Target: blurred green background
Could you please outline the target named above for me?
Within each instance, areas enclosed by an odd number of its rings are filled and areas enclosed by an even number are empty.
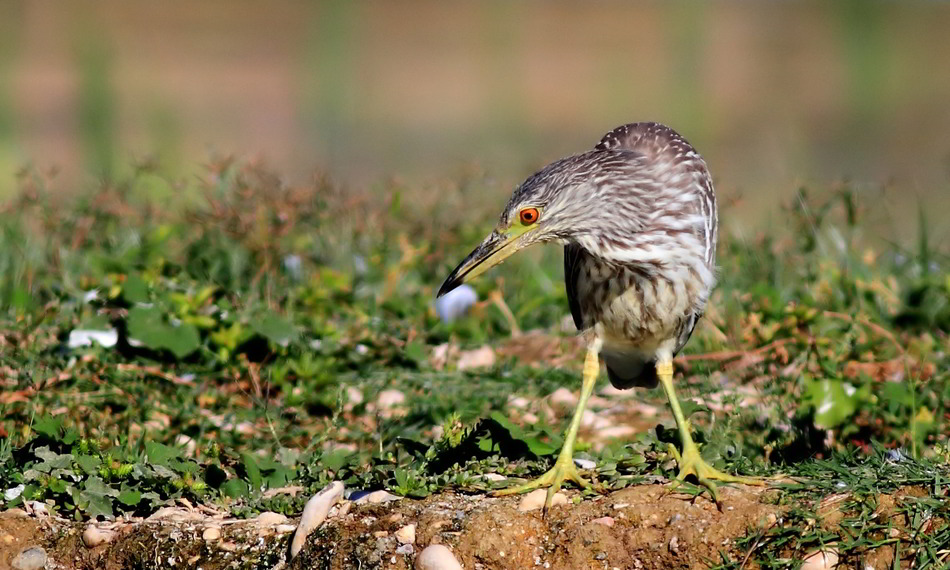
[[[846,181],[884,206],[875,218],[883,235],[910,238],[918,207],[936,213],[950,206],[950,4],[934,2],[592,2],[319,2],[222,0],[145,2],[122,0],[31,2],[6,0],[0,8],[0,198],[14,193],[17,171],[28,165],[51,176],[50,186],[64,192],[80,191],[143,160],[156,160],[164,172],[188,177],[214,157],[261,158],[295,184],[323,172],[352,190],[384,191],[394,176],[401,186],[434,193],[446,181],[475,176],[481,181],[468,191],[485,193],[494,210],[517,182],[550,160],[591,147],[605,131],[631,120],[659,120],[683,132],[706,156],[729,210],[725,224],[750,229],[768,223],[776,205],[802,185],[829,188]],[[933,223],[938,243],[950,236]]]

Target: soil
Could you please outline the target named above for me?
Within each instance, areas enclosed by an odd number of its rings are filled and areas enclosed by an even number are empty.
[[[227,520],[189,508],[171,509],[163,519],[112,523],[115,534],[110,542],[88,549],[81,540],[85,525],[45,516],[35,517],[16,510],[0,514],[0,568],[9,568],[13,559],[26,548],[39,545],[49,554],[48,568],[106,569],[135,568],[322,568],[333,569],[366,568],[411,569],[414,557],[426,545],[440,543],[450,547],[465,569],[647,569],[704,568],[721,561],[720,552],[742,559],[733,542],[755,528],[774,523],[782,515],[769,490],[750,487],[722,488],[723,511],[706,498],[673,493],[664,485],[641,485],[582,500],[578,494],[567,493],[580,502],[553,507],[543,519],[540,511],[519,512],[520,497],[493,498],[483,495],[438,494],[421,501],[404,499],[385,504],[359,505],[345,503],[333,509],[327,521],[310,536],[303,551],[290,562],[286,561],[291,536],[290,527],[262,527],[255,521]],[[401,544],[394,533],[409,524],[416,524],[415,544]],[[207,540],[202,536],[208,527],[220,528],[220,536]]]

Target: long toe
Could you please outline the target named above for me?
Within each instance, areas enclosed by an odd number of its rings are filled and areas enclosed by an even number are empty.
[[[550,506],[553,496],[561,487],[564,481],[572,482],[582,489],[590,489],[594,486],[581,475],[572,461],[564,461],[559,458],[552,468],[536,479],[523,484],[493,492],[492,496],[506,496],[528,492],[540,488],[548,488],[546,507]]]
[[[695,476],[699,484],[707,489],[715,502],[719,504],[719,496],[716,482],[761,486],[767,484],[765,479],[755,477],[739,476],[721,472],[705,462],[700,455],[697,448],[693,447],[686,450],[681,454],[675,454],[680,468],[672,487],[674,489],[690,475]]]

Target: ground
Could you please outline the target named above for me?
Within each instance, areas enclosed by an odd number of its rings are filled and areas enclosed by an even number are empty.
[[[113,529],[116,535],[108,542],[88,549],[81,535],[88,525],[41,516],[32,518],[21,511],[0,514],[0,564],[7,568],[17,553],[36,545],[46,549],[50,560],[62,567],[82,569],[163,568],[358,568],[411,569],[414,557],[425,545],[441,543],[451,548],[464,568],[505,569],[543,568],[571,570],[582,568],[627,569],[720,568],[726,558],[741,561],[738,568],[758,568],[760,564],[748,563],[759,543],[741,542],[745,536],[790,524],[774,490],[743,486],[722,489],[723,509],[707,499],[673,492],[664,484],[634,486],[590,499],[569,491],[569,497],[579,502],[555,506],[543,518],[539,510],[521,512],[518,497],[496,498],[445,492],[422,500],[403,499],[384,504],[353,504],[346,502],[334,508],[325,524],[310,536],[301,554],[289,562],[290,526],[261,525],[257,519],[237,520],[190,507],[173,508],[150,520],[128,521],[99,526]],[[894,538],[906,531],[899,507],[903,498],[927,495],[922,489],[907,488],[878,498],[875,516],[894,522],[895,531],[860,556],[860,569],[894,569]],[[832,495],[824,501],[819,518],[811,524],[831,529],[840,521],[843,495]],[[400,528],[415,525],[414,540],[404,545],[397,537]],[[205,535],[208,528],[221,529],[220,535]],[[825,550],[832,552],[836,546],[830,543]]]
[[[724,509],[720,512],[712,502],[672,493],[663,485],[643,485],[572,504],[553,507],[543,519],[539,511],[519,512],[519,498],[491,498],[483,495],[437,494],[420,501],[404,499],[387,505],[355,505],[343,516],[333,516],[310,539],[306,548],[287,568],[411,568],[413,553],[430,543],[447,544],[466,568],[520,569],[534,567],[558,569],[597,568],[702,568],[718,562],[720,550],[735,551],[735,540],[745,535],[749,529],[773,524],[782,510],[767,500],[768,491],[755,488],[724,489]],[[173,557],[178,568],[227,568],[236,560],[245,567],[284,561],[291,534],[261,533],[253,521],[227,525],[219,540],[208,542],[202,539],[203,528],[222,525],[218,519],[197,516],[181,522],[142,522],[119,526],[117,536],[110,543],[88,550],[80,539],[84,524],[60,522],[5,513],[0,520],[1,531],[15,540],[3,539],[0,561],[7,563],[29,544],[45,546],[54,560],[81,568],[158,568]],[[399,553],[395,531],[408,524],[416,524],[415,545],[407,554]]]

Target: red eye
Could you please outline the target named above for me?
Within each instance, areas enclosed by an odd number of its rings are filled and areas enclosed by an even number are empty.
[[[529,225],[533,224],[538,221],[539,216],[539,212],[537,208],[527,208],[520,211],[519,215],[520,221],[523,225]]]

